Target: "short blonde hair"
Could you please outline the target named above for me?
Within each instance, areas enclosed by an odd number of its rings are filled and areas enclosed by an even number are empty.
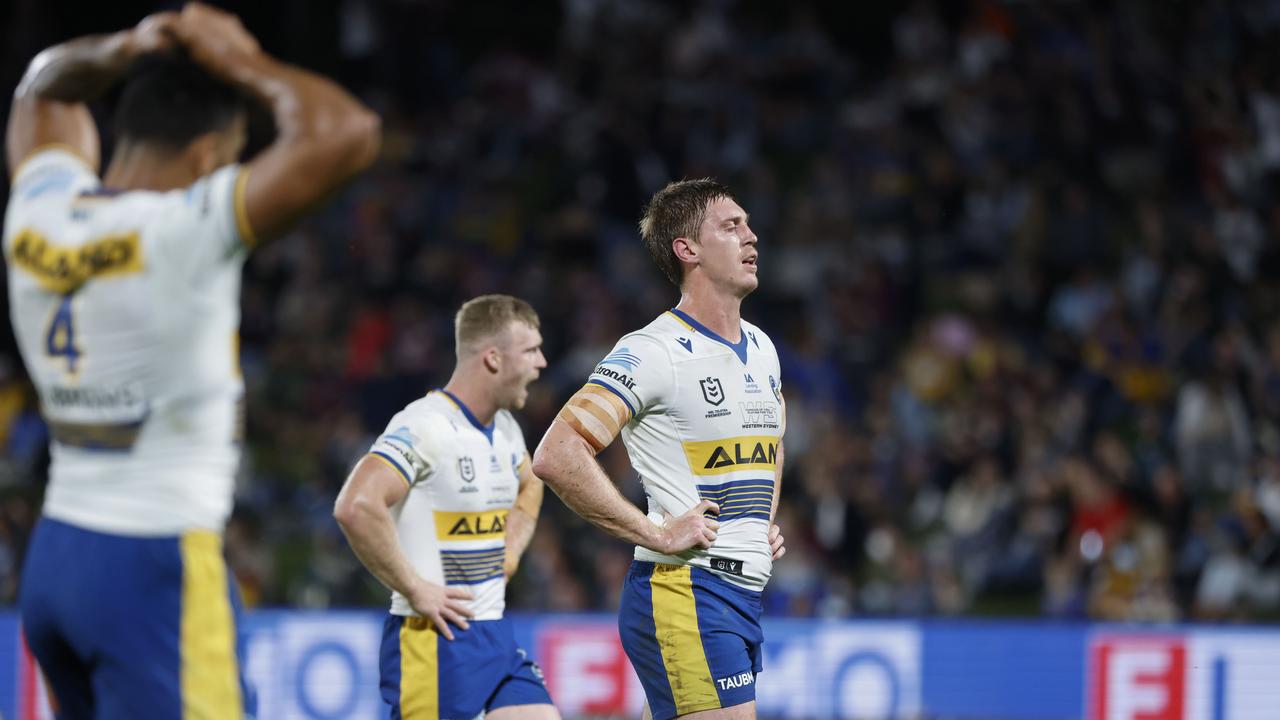
[[[464,303],[455,315],[455,339],[457,356],[462,357],[477,351],[481,343],[506,330],[512,322],[521,322],[537,330],[540,326],[539,317],[534,309],[524,300],[509,295],[491,294],[477,297]]]

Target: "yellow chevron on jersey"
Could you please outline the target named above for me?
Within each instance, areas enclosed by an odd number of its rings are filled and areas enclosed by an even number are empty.
[[[434,516],[437,539],[444,541],[471,540],[486,540],[504,537],[508,509],[483,512],[456,512],[436,510]]]
[[[756,436],[745,436],[717,440],[682,443],[693,474],[700,476],[716,475],[747,470],[756,470],[772,472],[776,468],[778,437]]]
[[[105,236],[77,246],[60,246],[52,243],[42,234],[32,228],[22,228],[14,237],[10,246],[9,258],[13,266],[32,275],[42,288],[54,293],[65,294],[74,291],[91,278],[140,273],[144,266],[139,234],[135,232]]]

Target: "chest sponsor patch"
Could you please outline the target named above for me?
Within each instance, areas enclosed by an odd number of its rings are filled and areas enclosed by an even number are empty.
[[[695,442],[687,442],[683,444],[691,469],[695,475],[715,475],[746,470],[759,470],[772,472],[775,468],[777,456],[778,438],[767,436],[745,436],[718,440]]]
[[[508,509],[487,511],[467,512],[435,511],[434,516],[437,539],[447,541],[492,539],[504,537]]]

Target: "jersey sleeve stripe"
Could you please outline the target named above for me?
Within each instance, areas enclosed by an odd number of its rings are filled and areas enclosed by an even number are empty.
[[[602,381],[598,380],[590,380],[587,384],[601,387],[612,393],[621,399],[627,407],[633,418],[637,413],[636,409],[632,403],[621,391]]]
[[[242,168],[237,175],[233,192],[233,201],[237,231],[245,247],[254,248],[258,243],[258,239],[254,233],[248,217],[246,201],[247,184],[250,172],[247,168]]]
[[[373,457],[388,465],[400,475],[406,482],[410,486],[412,487],[413,481],[408,472],[403,469],[397,462],[388,455],[380,451],[370,451],[369,456]]]

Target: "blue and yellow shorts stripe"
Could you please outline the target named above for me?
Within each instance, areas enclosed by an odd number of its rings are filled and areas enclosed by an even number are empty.
[[[223,559],[221,537],[212,531],[192,531],[177,537],[131,537],[95,532],[44,517],[37,526],[28,553],[19,601],[24,633],[51,690],[60,720],[97,719],[217,720],[244,718],[254,704],[241,676],[241,646],[236,629],[240,609],[238,593]]]
[[[634,561],[624,583],[619,614],[620,639],[645,691],[654,720],[665,720],[696,711],[735,706],[755,700],[755,677],[762,669],[760,646],[763,640],[760,624],[761,594],[732,584],[701,568]]]
[[[508,706],[552,703],[540,669],[515,642],[513,631],[508,620],[471,621],[466,631],[453,627],[454,641],[443,638],[425,618],[390,615],[385,619],[380,661],[381,693],[393,720],[471,720],[481,712]]]

